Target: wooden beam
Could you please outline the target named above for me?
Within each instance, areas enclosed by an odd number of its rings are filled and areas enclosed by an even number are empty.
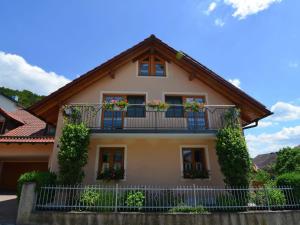
[[[109,76],[113,79],[115,79],[115,71],[114,70],[110,70],[108,74],[109,74]]]

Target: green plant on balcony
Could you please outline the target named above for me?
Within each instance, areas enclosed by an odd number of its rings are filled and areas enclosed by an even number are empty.
[[[108,102],[104,102],[102,106],[103,109],[109,111],[125,111],[127,109],[128,103],[126,100],[112,100]]]
[[[67,123],[80,123],[81,115],[82,112],[81,111],[80,107],[67,105],[63,107],[63,114],[64,118]]]
[[[165,111],[169,108],[169,104],[166,103],[159,100],[153,100],[149,102],[148,102],[147,106],[152,110],[157,111]]]
[[[194,101],[192,102],[185,102],[184,104],[184,108],[186,112],[199,112],[203,111],[205,107],[204,103],[199,103]]]
[[[196,170],[194,169],[192,170],[184,170],[183,173],[183,177],[187,179],[204,179],[209,178],[209,171],[204,169],[200,170]]]
[[[105,169],[105,170],[100,172],[97,177],[97,179],[102,180],[110,181],[111,180],[120,180],[124,178],[124,169]]]

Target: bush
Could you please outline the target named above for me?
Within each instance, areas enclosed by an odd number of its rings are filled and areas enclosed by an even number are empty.
[[[282,149],[277,153],[277,157],[275,167],[275,171],[279,174],[287,173],[296,171],[300,169],[300,147],[290,148],[291,147],[287,147]]]
[[[58,152],[59,174],[59,182],[63,184],[77,184],[82,182],[84,175],[83,167],[86,165],[88,157],[89,133],[89,129],[83,124],[66,124],[63,128],[62,135],[60,139],[60,148]]]
[[[145,196],[143,192],[139,191],[131,191],[127,194],[126,199],[126,205],[130,207],[137,208],[139,210],[141,210],[144,205]]]
[[[96,190],[91,188],[86,188],[80,197],[80,204],[84,206],[82,209],[94,211],[96,210],[99,211],[112,211],[114,208],[115,200],[115,196],[113,191]],[[98,206],[99,208],[96,207]]]
[[[252,184],[254,187],[259,186],[263,186],[269,182],[271,181],[271,175],[267,172],[263,170],[259,169],[261,170],[259,170],[255,173],[252,176],[251,180]]]
[[[224,128],[220,129],[217,133],[216,149],[221,170],[225,178],[224,181],[228,186],[235,187],[248,187],[249,183],[251,168],[251,163],[244,136],[243,136],[239,121],[239,111],[235,109],[231,109],[224,114],[225,120],[225,124]]]
[[[222,193],[224,194],[219,194],[216,198],[215,202],[216,206],[220,207],[219,211],[235,211],[239,210],[243,208],[243,206],[247,205],[247,202],[248,198],[246,198],[243,200],[238,200],[233,194],[229,193]],[[222,208],[223,207],[225,208]]]
[[[285,205],[286,201],[284,194],[280,189],[275,189],[271,187],[265,187],[265,189],[263,189],[259,190],[254,193],[251,194],[251,202],[252,202],[259,206],[269,206],[267,205],[273,206],[271,205],[276,206]]]
[[[36,192],[39,192],[41,187],[41,186],[48,185],[52,185],[56,184],[56,174],[51,172],[46,172],[30,171],[32,172],[27,172],[21,175],[18,180],[17,185],[17,192],[18,200],[20,197],[23,184],[28,182],[32,182],[36,183]]]
[[[184,213],[204,213],[208,211],[204,208],[204,207],[200,205],[195,207],[193,207],[186,205],[182,204],[184,205],[179,205],[169,210],[169,212],[173,213],[177,212]]]
[[[294,199],[299,202],[300,198],[300,172],[293,172],[291,173],[286,173],[281,175],[277,177],[276,184],[278,186],[288,186],[293,188],[293,193]],[[287,192],[286,194],[286,198],[289,202],[291,200]]]

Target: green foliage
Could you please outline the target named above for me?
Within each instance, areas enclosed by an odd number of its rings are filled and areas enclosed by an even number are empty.
[[[268,206],[266,205],[275,206],[284,205],[286,202],[285,196],[283,192],[279,189],[274,188],[272,185],[266,185],[265,187],[259,190],[254,193],[252,193],[250,199],[252,200],[250,201],[254,203],[257,205],[261,205]]]
[[[226,127],[219,130],[217,134],[216,151],[217,151],[218,159],[221,169],[225,177],[224,181],[227,185],[231,186],[248,187],[249,185],[250,171],[251,173],[250,164],[250,160],[246,145],[245,139],[239,128],[230,127]]]
[[[24,107],[26,108],[41,100],[41,99],[45,97],[41,95],[38,95],[27,90],[22,90],[22,91],[10,89],[11,88],[0,87],[0,93],[4,93],[3,94],[12,98],[14,96],[18,96],[19,98],[18,102]]]
[[[282,149],[277,153],[277,158],[275,168],[275,172],[276,170],[277,174],[281,174],[290,172],[299,171],[300,169],[300,147],[290,148],[291,147],[287,147]]]
[[[60,183],[65,184],[77,184],[82,182],[84,175],[83,167],[86,165],[88,158],[88,151],[89,139],[90,133],[88,128],[83,124],[67,124],[63,127],[62,134],[60,141],[60,148],[58,152],[58,161],[60,170],[58,178]]]
[[[99,173],[97,177],[97,179],[109,181],[112,180],[119,180],[124,178],[124,170],[122,169],[108,169],[104,170],[105,171]]]
[[[137,207],[140,211],[144,205],[145,196],[143,192],[139,191],[131,191],[127,194],[126,201],[126,205],[132,207]]]
[[[208,212],[204,207],[200,205],[195,207],[188,206],[188,205],[181,204],[175,207],[170,209],[169,212],[174,213],[195,213],[195,214]]]
[[[41,186],[48,185],[52,185],[56,183],[56,174],[51,172],[46,172],[30,171],[32,172],[27,172],[21,175],[18,180],[17,185],[17,192],[18,200],[20,197],[23,184],[28,182],[32,182],[36,183],[36,191],[39,192],[41,187]]]
[[[235,197],[234,194],[228,193],[222,193],[224,194],[219,194],[216,198],[216,205],[219,206],[229,207],[225,210],[228,211],[237,211],[235,210],[242,208],[239,206],[243,206],[247,204],[245,201],[248,198],[245,198],[243,202],[242,200],[237,200],[239,199]],[[223,208],[222,210],[224,210]]]
[[[271,181],[271,175],[266,171],[261,169],[256,172],[252,174],[251,181],[253,186],[262,186],[266,184]]]
[[[290,173],[286,173],[281,175],[277,177],[276,184],[278,186],[285,186],[292,187],[293,189],[293,194],[295,199],[299,202],[300,200],[300,172],[292,172]],[[289,199],[288,197],[287,195],[287,199]]]
[[[115,195],[113,191],[103,190],[96,190],[92,188],[86,188],[80,197],[80,202],[83,207],[82,209],[93,211],[96,210],[107,211],[111,211],[114,209],[115,199]],[[94,206],[101,206],[101,210],[99,207],[98,209]]]

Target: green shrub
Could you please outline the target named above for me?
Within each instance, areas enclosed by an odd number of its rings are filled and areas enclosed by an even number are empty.
[[[292,187],[293,189],[293,194],[294,198],[298,203],[300,200],[300,172],[294,172],[290,173],[286,173],[281,175],[277,177],[276,184],[278,186],[285,186]],[[286,193],[286,199],[288,199],[290,204],[291,196],[290,198],[287,192]]]
[[[285,205],[286,203],[286,199],[284,194],[280,189],[276,189],[273,184],[274,183],[268,183],[268,184],[264,186],[265,187],[253,193],[251,193],[251,199],[250,197],[251,202],[252,202],[259,206],[266,206],[270,205],[271,207],[273,204],[274,208],[276,206]]]
[[[266,184],[271,181],[271,175],[267,172],[263,170],[259,169],[261,170],[259,170],[255,173],[252,176],[251,181],[253,186],[262,186]]]
[[[195,207],[193,207],[186,205],[182,204],[180,205],[179,205],[169,210],[169,212],[173,213],[177,212],[184,213],[204,213],[208,211],[203,207],[204,206],[199,205]]]
[[[30,171],[32,172],[27,172],[21,175],[18,180],[17,185],[17,192],[18,200],[20,197],[23,184],[28,182],[32,182],[36,183],[36,192],[39,192],[41,187],[41,186],[48,185],[52,185],[56,184],[56,174],[51,172],[46,172]]]
[[[67,124],[63,127],[62,134],[60,141],[60,148],[58,152],[59,174],[58,179],[60,183],[65,184],[77,184],[82,182],[84,175],[83,167],[86,165],[88,157],[89,133],[89,129],[83,124]]]
[[[235,187],[248,187],[250,178],[251,166],[249,154],[247,150],[245,138],[244,137],[237,118],[238,110],[230,110],[225,116],[225,127],[219,130],[217,133],[216,149],[220,166],[225,178],[224,181],[228,186]]]
[[[282,149],[277,153],[277,157],[275,167],[275,171],[279,174],[280,174],[298,171],[300,170],[300,147],[290,148],[291,147],[287,147]]]
[[[86,188],[82,194],[80,196],[80,202],[83,207],[82,209],[86,210],[97,211],[111,211],[114,209],[115,199],[115,195],[113,191],[101,190],[96,190],[92,188]]]
[[[139,191],[132,191],[128,192],[128,193],[126,197],[126,205],[131,207],[136,208],[139,210],[141,210],[144,205],[145,195],[143,192]]]

